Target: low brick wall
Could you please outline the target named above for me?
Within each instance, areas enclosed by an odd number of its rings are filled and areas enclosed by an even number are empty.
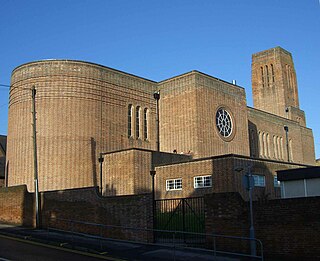
[[[100,197],[97,192],[97,188],[83,188],[59,191],[47,192],[42,194],[43,204],[43,224],[57,227],[80,232],[106,236],[113,238],[152,242],[152,233],[143,229],[153,229],[152,204],[152,198],[151,194],[132,195],[128,196],[106,197]],[[72,224],[60,219],[72,220],[106,225],[108,227],[100,227],[88,224],[74,223]],[[131,227],[135,229],[123,229],[112,227],[111,226]]]
[[[320,197],[311,197],[309,198],[280,199],[260,201],[256,201],[253,206],[254,216],[254,226],[257,238],[261,240],[263,244],[265,256],[276,258],[281,258],[287,260],[320,260],[320,233]],[[206,233],[213,233],[249,237],[249,211],[248,202],[245,202],[238,193],[218,193],[218,194],[205,195]],[[223,240],[220,246],[226,249],[231,250],[249,251],[247,243]]]
[[[121,239],[133,240],[149,242],[153,241],[153,237],[152,232],[144,230],[153,228],[152,204],[152,198],[151,194],[132,195],[128,196],[106,197],[100,197],[96,187],[85,188],[45,192],[41,193],[41,202],[42,224],[44,228],[48,226],[73,231],[87,233]],[[34,194],[28,192],[26,186],[20,186],[5,188],[0,188],[0,222],[26,226],[35,226]],[[80,223],[81,222],[100,224],[107,225],[106,227]],[[78,222],[68,222],[65,220],[72,220]],[[122,227],[128,227],[134,229],[125,229]],[[121,228],[111,227],[116,226]]]
[[[26,185],[22,185],[20,186],[16,186],[8,188],[0,188],[0,222],[18,225],[25,226],[34,226],[34,222],[33,193],[28,193]]]

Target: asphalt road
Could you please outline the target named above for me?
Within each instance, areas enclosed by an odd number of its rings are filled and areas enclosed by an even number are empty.
[[[70,261],[75,260],[80,261],[107,260],[111,260],[116,261],[121,259],[111,258],[112,257],[99,256],[99,254],[88,254],[81,252],[69,249],[62,249],[58,247],[52,246],[48,246],[40,243],[34,242],[24,242],[24,240],[11,238],[9,237],[0,235],[0,261],[14,260],[15,261],[26,261],[30,260],[35,261],[39,260],[52,261],[66,260]]]

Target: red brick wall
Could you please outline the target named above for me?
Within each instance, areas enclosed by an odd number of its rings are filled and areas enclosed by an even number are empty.
[[[12,224],[28,226],[33,226],[33,195],[27,192],[27,188],[26,185],[17,186],[8,188],[0,188],[0,222],[8,223]]]
[[[70,229],[70,224],[60,221],[57,223],[54,218],[74,220],[92,223],[117,226],[146,229],[147,228],[152,229],[153,225],[152,212],[152,199],[151,194],[145,194],[130,196],[100,197],[97,192],[97,188],[84,188],[82,189],[76,189],[59,191],[47,192],[43,193],[43,213],[44,223],[50,222],[51,225]],[[73,229],[82,232],[96,234],[101,233],[105,236],[110,236],[114,238],[135,240],[136,239],[150,241],[152,233],[147,233],[143,231],[105,228],[101,230],[96,226],[86,225],[74,225]]]
[[[309,198],[280,199],[265,201],[258,201],[254,202],[254,225],[257,238],[261,240],[263,244],[265,256],[281,258],[286,258],[289,260],[320,260],[320,251],[319,247],[320,241],[319,233],[320,229],[320,197],[311,197]],[[213,233],[249,237],[249,219],[248,202],[244,202],[239,193],[220,193],[205,195],[206,223],[206,233]],[[246,246],[239,244],[232,244],[233,250],[238,247],[243,249]]]
[[[153,229],[152,204],[152,198],[151,194],[145,194],[130,196],[104,197],[100,197],[97,192],[97,188],[89,188],[75,189],[47,192],[41,193],[42,224],[45,228],[48,224],[52,227],[63,229],[95,234],[101,234],[112,238],[152,241],[152,233],[144,231],[109,228],[105,228],[101,230],[97,226],[78,224],[74,224],[61,220],[62,219],[116,226],[146,229]],[[35,222],[33,203],[33,193],[28,193],[25,185],[0,189],[0,222],[10,223],[18,225],[32,226]]]

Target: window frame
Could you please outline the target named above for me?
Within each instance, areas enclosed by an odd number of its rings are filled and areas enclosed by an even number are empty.
[[[201,176],[196,176],[193,178],[194,182],[194,187],[195,189],[208,188],[212,187],[212,175],[203,175]],[[206,184],[208,181],[206,181],[206,178],[210,178],[209,179],[209,184]],[[195,181],[198,180],[200,180],[202,184],[203,185],[199,185],[200,182]]]
[[[273,178],[274,187],[276,188],[280,187],[281,184],[279,180],[278,182],[277,175],[274,175]]]
[[[128,127],[127,125],[128,129],[128,138],[132,138],[133,136],[133,122],[132,117],[133,119],[132,115],[133,117],[132,113],[133,115],[133,106],[134,105],[130,104],[128,106]]]
[[[174,179],[170,179],[166,180],[166,191],[177,191],[182,190],[182,178],[176,178]],[[173,182],[173,188],[170,188],[170,184],[168,183],[170,183]]]
[[[254,187],[266,187],[266,186],[265,176],[264,175],[254,174],[252,175],[254,179]],[[263,182],[262,183],[260,179],[262,179]]]
[[[141,133],[140,129],[141,123],[140,125],[141,113],[141,108],[140,106],[136,106],[136,111],[135,115],[136,125],[135,123],[136,130],[135,128],[136,139],[141,139]]]

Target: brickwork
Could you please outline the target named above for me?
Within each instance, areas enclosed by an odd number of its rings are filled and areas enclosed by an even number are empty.
[[[191,72],[162,82],[160,82],[161,97],[160,102],[160,120],[161,124],[160,133],[160,140],[161,150],[171,152],[176,149],[178,153],[192,151],[194,158],[200,158],[215,155],[219,155],[231,153],[245,155],[249,155],[249,151],[246,102],[244,89],[196,71]],[[232,116],[235,135],[227,142],[220,137],[216,127],[216,113],[219,107],[225,107]]]
[[[72,230],[71,223],[62,220],[62,219],[115,226],[129,227],[139,229],[152,229],[153,225],[152,210],[152,198],[151,194],[145,194],[130,196],[106,197],[99,197],[97,188],[84,188],[80,189],[75,189],[45,192],[41,193],[41,202],[42,224],[44,228],[48,225],[58,228]],[[0,189],[0,221],[17,225],[30,226],[35,226],[34,193],[28,193],[25,185]],[[73,223],[73,230],[75,231],[101,235],[98,233],[103,232],[102,236],[111,236],[114,238],[132,240],[148,241],[152,240],[152,233],[137,230],[115,229],[108,227],[101,230],[96,226]]]
[[[315,158],[313,134],[311,129],[301,126],[298,122],[274,115],[258,110],[252,108],[248,108],[248,113],[251,155],[253,157],[284,161],[288,161],[288,153],[286,139],[286,133],[283,126],[288,126],[289,158],[290,162],[309,164],[315,165]]]
[[[299,108],[298,92],[297,85],[296,75],[291,54],[280,47],[276,47],[268,50],[257,53],[252,55],[252,83],[254,106],[255,108],[260,109],[279,116],[286,117],[286,108],[291,107]]]
[[[12,77],[12,85],[9,106],[8,143],[7,161],[9,165],[9,186],[20,184],[27,184],[29,190],[33,192],[33,167],[31,97],[31,91],[26,90],[35,84],[37,90],[36,99],[39,176],[39,187],[41,191],[68,188],[94,186],[98,184],[97,166],[99,153],[136,146],[155,150],[155,142],[154,121],[149,120],[149,136],[147,141],[133,137],[128,139],[128,104],[148,109],[150,119],[155,118],[155,102],[152,95],[155,89],[155,83],[151,81],[140,78],[105,67],[89,63],[73,61],[41,61],[23,65],[14,70]]]
[[[320,224],[319,219],[320,201],[320,197],[310,197],[312,198],[280,199],[254,202],[253,208],[254,214],[254,225],[257,238],[263,242],[264,254],[266,257],[283,259],[288,260],[319,260],[320,256],[319,245],[320,241],[319,234]],[[206,233],[227,234],[249,237],[249,215],[248,204],[244,202],[239,194],[233,193],[223,193],[219,194],[205,195],[206,227]],[[233,242],[232,249],[244,247],[239,243]]]
[[[34,226],[34,216],[33,199],[33,195],[27,192],[27,187],[24,185],[18,186],[7,188],[0,188],[0,222],[18,225],[29,226]]]
[[[152,151],[143,149],[129,149],[116,152],[109,153],[104,156],[104,160],[102,168],[103,172],[102,184],[104,196],[121,195],[128,195],[146,193],[151,193],[152,181],[150,173],[156,166],[163,164],[170,164],[176,162],[183,161],[185,162],[191,160],[190,156]]]
[[[242,180],[247,171],[246,169],[248,165],[252,165],[251,172],[256,175],[261,175],[265,177],[265,187],[254,187],[254,197],[258,199],[269,198],[276,198],[280,197],[280,188],[274,186],[274,178],[277,170],[281,170],[295,168],[304,167],[305,165],[294,164],[260,159],[251,159],[248,157],[233,155],[227,155],[225,156],[194,160],[190,162],[180,163],[156,167],[156,198],[160,199],[171,198],[193,197],[200,196],[209,193],[234,192],[239,192],[244,199],[248,199],[248,192],[244,189]],[[206,176],[208,175],[212,176],[212,188],[194,188],[194,177],[199,176]],[[178,179],[182,179],[182,190],[166,190],[166,180],[174,179]],[[246,171],[239,172],[235,171],[236,168],[244,168]]]
[[[8,145],[6,162],[7,182],[9,186],[26,184],[29,192],[34,191],[33,172],[33,152],[31,98],[30,88],[35,85],[37,91],[36,98],[39,181],[40,191],[45,191],[96,186],[103,182],[103,195],[120,195],[150,192],[150,178],[149,171],[155,167],[179,161],[186,162],[186,156],[198,159],[233,154],[268,160],[287,161],[302,164],[315,164],[315,157],[312,131],[305,127],[305,114],[299,107],[296,78],[291,54],[279,47],[272,49],[253,55],[252,70],[252,83],[255,109],[247,107],[245,89],[197,71],[193,71],[159,82],[155,82],[99,65],[80,61],[57,60],[33,62],[19,66],[13,71],[11,85],[9,105],[8,134]],[[191,178],[208,172],[205,161],[201,163],[180,164],[179,169],[176,165],[159,168],[160,172],[164,171],[163,179],[176,175]],[[159,126],[160,152],[154,152],[157,148],[156,113],[156,101],[153,96],[155,91],[160,91],[159,110]],[[223,191],[232,191],[235,187],[231,178],[223,181]],[[104,155],[102,179],[100,181],[100,166],[98,160],[100,154]],[[189,195],[197,192],[191,190],[175,194]],[[218,117],[221,110],[229,116],[223,119]],[[231,177],[233,170],[227,168],[225,177]],[[284,126],[289,128],[287,144]],[[211,174],[220,169],[213,164]],[[215,180],[218,189],[213,191],[220,191],[220,181]],[[173,155],[174,150],[177,155],[182,155],[181,159]],[[128,150],[136,148],[135,152]]]
[[[0,135],[0,187],[4,187],[3,186],[5,183],[4,178],[5,180],[5,171],[6,153],[6,141],[7,137],[2,135]]]

